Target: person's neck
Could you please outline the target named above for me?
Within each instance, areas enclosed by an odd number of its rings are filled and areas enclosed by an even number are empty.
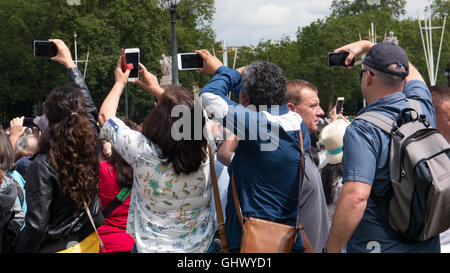
[[[402,91],[401,89],[397,90],[396,90],[391,87],[382,86],[384,87],[380,87],[372,89],[367,92],[367,94],[370,94],[366,96],[365,97],[367,104],[371,104],[376,101],[380,99]]]

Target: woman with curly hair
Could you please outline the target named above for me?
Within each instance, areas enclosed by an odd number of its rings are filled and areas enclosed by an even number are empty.
[[[215,145],[212,136],[203,134],[202,130],[207,123],[200,105],[195,109],[194,94],[180,86],[169,86],[165,90],[160,87],[156,77],[140,64],[141,80],[134,82],[158,97],[158,103],[149,113],[142,124],[142,133],[131,129],[115,116],[121,94],[128,80],[129,70],[122,72],[120,59],[115,72],[116,83],[100,108],[99,122],[102,127],[101,136],[106,138],[125,161],[133,167],[134,177],[127,227],[127,232],[134,238],[136,243],[133,252],[165,252],[198,253],[215,251],[213,240],[215,228],[214,209],[211,205],[212,184],[208,154],[207,143],[214,149]],[[191,122],[192,126],[182,125],[185,137],[179,138],[172,133],[182,121]],[[177,116],[175,109],[186,111]],[[200,125],[200,130],[195,132],[195,124]]]
[[[28,209],[25,218],[25,228],[19,233],[16,252],[99,252],[99,241],[92,224],[98,227],[104,222],[97,190],[98,170],[98,163],[97,150],[98,146],[97,129],[93,120],[97,112],[82,76],[72,60],[69,49],[61,40],[49,40],[55,43],[58,49],[58,55],[52,59],[66,66],[70,85],[55,88],[47,97],[44,106],[44,115],[48,121],[48,126],[43,134],[39,144],[38,150],[28,171],[27,190],[26,198]]]

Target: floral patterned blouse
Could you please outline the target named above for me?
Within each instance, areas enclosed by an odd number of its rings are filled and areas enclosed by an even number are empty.
[[[139,253],[162,252],[194,252],[198,253],[205,252],[211,244],[216,227],[214,216],[214,209],[211,205],[212,183],[210,174],[209,157],[204,161],[197,172],[188,175],[184,174],[176,175],[171,162],[166,166],[162,164],[162,160],[158,156],[160,152],[158,147],[152,143],[141,133],[130,129],[119,118],[111,118],[104,126],[101,131],[101,136],[111,142],[115,150],[133,167],[134,179],[127,223],[127,231],[135,240],[137,249]],[[208,141],[214,152],[215,146],[214,142]]]

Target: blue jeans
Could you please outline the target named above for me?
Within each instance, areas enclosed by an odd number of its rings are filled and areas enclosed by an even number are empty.
[[[207,253],[216,253],[216,245],[214,241],[212,241],[209,247],[206,252]]]

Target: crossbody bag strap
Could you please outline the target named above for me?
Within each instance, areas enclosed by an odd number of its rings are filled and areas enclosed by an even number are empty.
[[[211,175],[213,182],[213,186],[215,202],[216,211],[218,224],[218,229],[219,233],[222,243],[222,251],[225,253],[229,253],[228,243],[226,237],[226,235],[224,219],[222,207],[216,174],[215,167],[214,159],[211,148],[209,144],[207,144],[210,162],[210,169]]]
[[[131,188],[125,187],[124,186],[114,199],[110,202],[106,208],[102,210],[103,215],[105,219],[121,204],[126,200],[131,193]]]
[[[84,200],[83,199],[83,203],[89,219],[94,229],[99,241],[100,247],[100,249],[104,251],[104,245],[97,231],[97,229],[95,225],[94,221],[89,208]]]
[[[234,176],[234,171],[232,171],[231,183],[232,187],[232,191],[234,203],[235,208],[237,213],[238,219],[242,227],[244,226],[244,219],[242,213],[240,204],[237,193]]]
[[[303,138],[302,133],[300,128],[299,132],[300,148],[300,153],[299,180],[298,204],[297,209],[297,216],[295,229],[301,232],[303,243],[305,249],[305,253],[313,253],[314,251],[305,231],[303,226],[300,223],[300,199],[303,185],[303,181],[305,174],[305,153],[303,145]]]
[[[300,224],[300,215],[299,211],[300,205],[300,197],[302,189],[303,184],[303,180],[305,171],[304,172],[305,164],[305,153],[303,147],[303,139],[301,129],[299,130],[300,148],[300,156],[299,175],[299,186],[298,199],[297,214],[296,225],[296,229],[299,230],[304,227]]]

